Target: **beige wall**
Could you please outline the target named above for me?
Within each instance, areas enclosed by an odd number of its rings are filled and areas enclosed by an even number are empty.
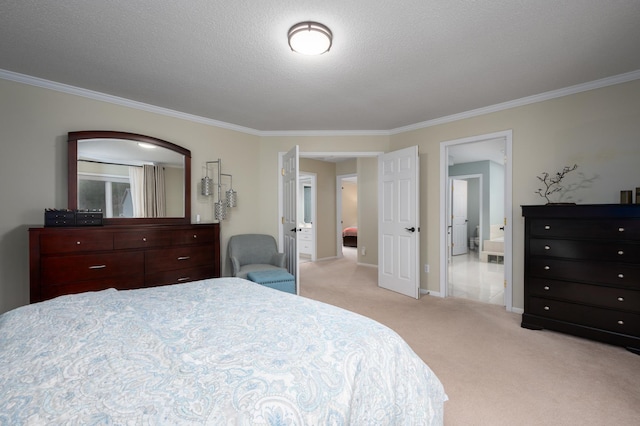
[[[312,173],[316,175],[316,220],[313,225],[316,229],[316,257],[318,260],[336,256],[336,199],[335,176],[335,163],[321,161],[309,159],[301,158],[299,166],[301,172]]]
[[[224,172],[233,174],[234,187],[239,193],[238,205],[221,227],[223,253],[230,235],[247,232],[260,232],[278,236],[278,155],[298,144],[302,152],[383,152],[418,144],[421,160],[421,263],[431,264],[431,274],[421,274],[421,288],[439,291],[439,146],[442,141],[513,129],[514,307],[522,307],[523,243],[523,226],[519,205],[524,204],[541,204],[542,200],[534,192],[538,186],[535,176],[544,171],[553,172],[568,164],[578,163],[584,186],[575,193],[578,203],[618,203],[620,190],[640,186],[637,164],[640,160],[640,80],[441,125],[390,136],[257,136],[16,83],[0,80],[0,267],[0,313],[28,302],[28,257],[27,228],[32,225],[41,226],[43,222],[43,208],[49,207],[66,208],[66,133],[79,130],[122,130],[150,135],[184,146],[192,151],[192,221],[198,213],[204,221],[212,221],[211,200],[197,195],[205,161],[222,158]],[[377,230],[362,262],[376,264]],[[372,178],[375,167],[358,163],[359,188],[364,170]],[[377,201],[368,207],[369,211],[377,211]],[[363,203],[361,191],[358,202]]]
[[[44,208],[67,208],[66,145],[67,132],[82,130],[119,130],[145,134],[167,140],[192,150],[192,221],[198,213],[204,221],[212,221],[213,216],[211,200],[197,195],[205,161],[222,158],[224,172],[233,174],[234,189],[238,192],[238,207],[232,210],[230,218],[221,224],[222,249],[226,251],[226,242],[231,234],[261,231],[255,212],[260,210],[260,188],[256,183],[260,168],[259,137],[185,120],[116,105],[0,79],[0,195],[2,199],[0,206],[0,313],[29,302],[27,229],[31,226],[42,226]]]
[[[421,163],[421,264],[430,264],[430,274],[421,273],[421,288],[439,292],[440,256],[439,226],[440,202],[439,150],[441,142],[513,129],[513,182],[512,195],[513,233],[513,307],[523,308],[523,286],[524,226],[520,205],[543,204],[544,200],[534,193],[540,186],[536,176],[545,171],[554,173],[566,165],[579,164],[578,170],[567,176],[566,183],[580,183],[580,188],[572,194],[576,203],[619,203],[619,191],[640,186],[639,164],[640,160],[640,80],[581,93],[565,97],[392,136],[392,150],[418,145]]]
[[[342,228],[351,227],[357,227],[358,223],[358,205],[357,182],[343,181],[342,184],[342,210],[341,214],[342,218]]]
[[[279,155],[298,145],[301,153],[335,152],[362,153],[387,151],[389,146],[389,136],[379,136],[265,136],[260,139],[260,167],[258,180],[260,187],[260,198],[261,214],[259,220],[261,231],[277,236],[279,228],[278,203]],[[334,174],[333,180],[334,189],[336,183]],[[334,242],[333,253],[334,257],[336,247]],[[334,207],[335,205],[335,189],[334,190]],[[335,218],[335,208],[333,214]]]
[[[358,158],[357,162],[358,166],[358,224],[359,228],[358,233],[358,262],[364,264],[377,265],[378,261],[378,167],[377,158]],[[361,251],[365,248],[365,254]]]

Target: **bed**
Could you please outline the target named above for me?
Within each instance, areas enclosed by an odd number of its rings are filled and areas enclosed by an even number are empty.
[[[357,227],[348,227],[343,230],[342,234],[343,240],[343,246],[350,247],[357,247],[357,237],[358,231]]]
[[[240,278],[220,278],[168,286],[119,291],[113,289],[64,296],[15,309],[0,316],[0,424],[142,424],[287,425],[336,424],[376,425],[383,424],[430,425],[443,423],[443,404],[447,398],[439,379],[395,332],[368,318],[323,303],[260,286]]]

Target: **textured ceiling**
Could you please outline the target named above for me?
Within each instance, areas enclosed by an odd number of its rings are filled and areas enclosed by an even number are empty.
[[[120,97],[258,131],[386,131],[608,77],[640,70],[640,0],[568,0],[564,1],[514,0],[352,0],[298,1],[124,0],[94,1],[81,0],[0,0],[0,69]],[[287,46],[286,33],[292,24],[312,19],[329,26],[335,36],[331,51],[315,58],[295,54]]]

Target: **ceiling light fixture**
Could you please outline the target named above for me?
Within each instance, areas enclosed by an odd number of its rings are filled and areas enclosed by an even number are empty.
[[[307,55],[320,55],[330,50],[332,43],[332,33],[328,27],[320,23],[307,21],[296,24],[289,29],[288,36],[288,42],[291,49],[296,52]]]
[[[141,142],[136,143],[142,148],[149,149],[154,149],[158,146],[149,143]]]

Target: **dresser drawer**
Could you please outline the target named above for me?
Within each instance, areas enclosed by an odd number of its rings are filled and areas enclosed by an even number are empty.
[[[619,262],[640,263],[640,244],[628,242],[589,241],[550,239],[542,239],[532,238],[529,243],[530,253],[533,256],[545,256],[562,258],[604,260],[607,261]]]
[[[111,277],[120,277],[130,275],[132,271],[136,272],[141,271],[144,264],[144,254],[141,252],[126,252],[124,253],[113,253],[63,256],[55,256],[45,257],[41,259],[41,273],[42,281],[48,285],[54,285],[79,281],[100,280]]]
[[[168,271],[164,271],[147,274],[145,278],[145,285],[149,287],[154,286],[176,284],[192,281],[210,278],[215,276],[215,268],[213,264],[209,265]]]
[[[177,230],[172,232],[172,245],[183,245],[206,244],[214,244],[217,239],[217,229],[208,227],[199,228],[197,227],[194,229]]]
[[[604,262],[564,260],[553,258],[536,257],[538,258],[530,258],[528,275],[548,279],[554,279],[599,284],[606,284],[610,286],[640,289],[640,265],[636,265],[608,262]]]
[[[547,318],[574,323],[609,331],[634,336],[640,336],[640,315],[638,314],[594,307],[535,297],[531,297],[529,305],[530,311],[527,313]]]
[[[101,251],[113,250],[113,234],[109,232],[88,232],[81,230],[69,230],[65,229],[64,232],[40,235],[40,250],[42,254],[72,253],[76,252]]]
[[[190,247],[177,247],[168,249],[148,250],[145,254],[145,274],[151,274],[159,272],[191,268],[199,266],[203,266],[214,265],[213,255],[214,251],[214,246],[206,246]]]
[[[149,229],[145,230],[126,232],[118,232],[114,234],[114,248],[117,250],[122,249],[145,248],[158,247],[170,245],[172,236],[170,231]]]
[[[100,279],[93,279],[89,281],[81,281],[47,286],[43,287],[41,295],[42,299],[44,300],[68,294],[74,294],[83,292],[104,290],[110,288],[115,288],[120,290],[141,288],[145,286],[144,277],[141,273],[134,275],[128,274],[123,276],[111,277]]]
[[[555,237],[586,238],[636,240],[640,240],[640,220],[636,219],[620,218],[613,218],[605,220],[599,219],[584,219],[568,218],[564,219],[550,218],[530,218],[530,232],[531,236],[540,237]]]
[[[536,278],[530,278],[527,285],[529,295],[548,298],[561,299],[569,302],[573,302],[632,312],[640,313],[640,290],[633,290],[563,281],[547,280]]]

